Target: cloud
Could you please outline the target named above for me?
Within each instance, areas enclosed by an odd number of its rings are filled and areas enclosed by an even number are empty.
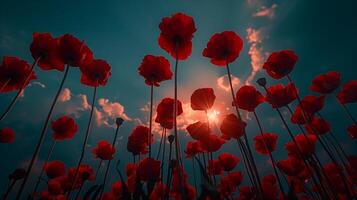
[[[250,46],[249,49],[248,53],[251,59],[251,65],[252,69],[250,74],[247,79],[246,78],[245,84],[250,85],[252,81],[253,81],[255,77],[257,72],[260,71],[265,61],[265,54],[263,48],[259,45],[262,43],[263,37],[262,30],[260,29],[255,29],[250,27],[246,30],[247,32],[247,37],[246,37]]]
[[[101,97],[98,101],[98,108],[95,108],[94,112],[96,121],[98,126],[102,126],[104,125],[106,126],[115,128],[116,126],[115,122],[116,118],[120,117],[127,121],[131,121],[132,119],[126,115],[125,110],[123,105],[122,105],[118,102],[111,102],[107,99]]]
[[[227,92],[231,91],[230,90],[230,87],[228,75],[224,75],[220,77],[216,80],[216,84],[217,83],[219,89],[221,89]],[[233,89],[236,85],[237,87],[240,83],[240,79],[239,78],[232,75],[231,76]]]
[[[277,4],[273,4],[271,7],[267,7],[263,6],[258,9],[253,15],[255,17],[266,17],[270,19],[273,19],[275,15],[276,7],[277,9]]]
[[[58,99],[60,102],[65,102],[70,100],[71,98],[71,92],[69,88],[64,88],[61,92]]]

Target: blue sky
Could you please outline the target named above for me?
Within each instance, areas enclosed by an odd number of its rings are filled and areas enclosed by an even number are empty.
[[[136,71],[145,54],[164,55],[173,63],[172,58],[157,45],[159,30],[158,26],[162,18],[177,12],[183,12],[193,17],[197,28],[193,41],[193,53],[189,59],[179,64],[179,97],[184,103],[188,102],[190,94],[199,87],[213,87],[218,97],[216,104],[222,115],[225,113],[230,95],[217,84],[217,79],[225,74],[225,70],[212,65],[200,54],[212,34],[228,30],[236,31],[244,39],[244,48],[240,57],[231,66],[233,74],[244,84],[252,70],[250,51],[256,53],[258,63],[270,52],[283,49],[293,49],[300,58],[292,75],[302,94],[313,94],[307,89],[311,80],[317,74],[333,70],[340,71],[343,82],[356,78],[357,71],[355,57],[357,27],[353,1],[348,2],[293,0],[286,1],[240,0],[186,0],[122,1],[109,0],[101,2],[97,1],[48,1],[44,0],[32,1],[17,1],[3,0],[0,9],[0,56],[8,55],[21,57],[31,63],[32,59],[29,50],[33,32],[48,32],[57,37],[68,32],[85,41],[92,50],[96,58],[105,59],[112,67],[112,75],[106,87],[99,88],[98,99],[103,98],[104,107],[97,104],[97,109],[111,124],[113,117],[103,110],[124,107],[126,116],[131,119],[124,124],[121,131],[117,156],[126,163],[131,158],[126,151],[126,139],[132,128],[140,122],[147,123],[148,113],[142,109],[149,101],[149,89]],[[49,72],[40,71],[37,67],[38,82],[27,88],[24,95],[5,121],[1,122],[0,127],[11,126],[17,133],[17,140],[12,144],[1,144],[0,149],[3,161],[0,168],[0,184],[2,189],[6,182],[6,177],[14,168],[25,165],[32,153],[51,101],[57,89],[62,73],[53,71]],[[89,101],[92,96],[92,89],[79,83],[79,69],[71,68],[69,77],[64,86],[71,91],[71,100],[59,103],[53,115],[53,119],[65,114],[75,116],[80,128],[74,140],[58,144],[52,159],[65,161],[68,167],[75,165],[89,115],[89,111],[83,108],[82,97],[87,96]],[[333,129],[350,153],[357,153],[352,140],[347,137],[345,127],[351,123],[331,95],[327,100],[323,113],[329,121],[333,122]],[[288,139],[277,115],[267,103],[258,108],[258,113],[262,118],[265,129],[276,132],[280,135],[279,142],[280,150]],[[94,123],[89,145],[94,146],[98,140],[104,139],[111,140],[114,135],[114,129],[104,124],[100,125]],[[155,90],[155,102],[172,94],[173,82],[168,80]],[[1,94],[0,113],[7,105],[15,93]],[[250,119],[248,127],[249,139],[255,136],[258,131],[255,122]],[[39,159],[43,160],[50,143],[50,130]],[[247,38],[248,28],[259,34],[254,43]],[[230,142],[222,148],[231,152],[238,153],[235,143]],[[93,159],[89,148],[85,161],[96,167],[98,161]],[[351,112],[357,117],[357,105],[350,105]],[[266,76],[264,72],[258,71],[252,83],[261,76]],[[266,162],[266,158],[257,155],[258,164]],[[279,151],[276,158],[284,158],[286,151]],[[263,173],[271,172],[270,167],[261,169]],[[182,139],[185,143],[188,139],[182,131]],[[278,83],[268,77],[269,84]],[[264,8],[270,16],[264,15]],[[112,176],[111,182],[118,177]],[[296,134],[298,129],[294,127]]]

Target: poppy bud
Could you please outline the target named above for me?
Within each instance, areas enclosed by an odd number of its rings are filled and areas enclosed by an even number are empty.
[[[168,141],[171,143],[174,141],[175,137],[174,135],[169,135],[168,137]]]
[[[7,177],[11,180],[19,180],[24,178],[26,174],[26,170],[22,168],[17,168],[19,169],[16,169]]]
[[[120,117],[116,118],[116,124],[118,127],[121,126],[124,121],[124,119]]]
[[[263,77],[264,78],[260,78],[256,81],[260,86],[265,87],[267,82],[266,83],[266,79]]]

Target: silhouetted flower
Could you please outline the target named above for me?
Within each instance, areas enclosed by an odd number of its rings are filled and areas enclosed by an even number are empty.
[[[262,184],[263,194],[265,200],[276,200],[278,197],[279,191],[276,178],[274,175],[270,174],[271,175],[264,176],[262,180]]]
[[[212,88],[201,88],[194,91],[191,96],[191,108],[194,110],[201,110],[206,111],[212,107],[216,98],[214,91]]]
[[[77,38],[69,34],[66,34],[60,37],[59,38],[59,55],[62,60],[65,64],[71,65],[73,67],[78,67],[82,65],[86,65],[91,63],[93,59],[93,54],[87,45],[82,41],[81,41]]]
[[[240,160],[239,158],[232,154],[228,153],[221,153],[218,158],[219,162],[220,162],[222,167],[224,170],[225,171],[230,171],[234,169]]]
[[[338,72],[326,72],[328,73],[321,74],[315,77],[312,81],[312,85],[310,86],[310,90],[323,94],[327,94],[331,93],[340,86],[340,73]]]
[[[211,134],[207,138],[205,137],[200,140],[202,147],[202,148],[208,152],[214,152],[218,151],[225,142],[223,139],[215,135]]]
[[[228,114],[230,115],[226,115],[221,124],[220,129],[223,135],[222,137],[228,140],[229,139],[233,138],[237,139],[244,135],[245,133],[245,128],[247,124],[243,121],[239,119],[236,115],[232,114]]]
[[[300,153],[302,154],[301,156],[307,157],[311,156],[315,152],[317,137],[314,135],[307,135],[299,134],[294,137],[297,144],[297,147],[294,142],[290,141],[291,142],[286,143],[285,147],[288,152],[289,155],[294,155],[292,156],[300,157]]]
[[[350,126],[347,128],[347,131],[350,137],[354,139],[357,139],[357,125],[355,124]]]
[[[325,120],[321,118],[314,117],[311,122],[305,125],[305,128],[309,134],[321,135],[327,133],[331,131],[331,125]]]
[[[77,178],[75,183],[72,183],[75,181],[76,168],[70,168],[68,171],[68,173],[66,179],[66,187],[68,191],[69,189],[72,185],[73,184],[73,189],[79,188],[85,181],[90,181],[94,180],[95,176],[94,177],[94,172],[93,168],[89,165],[85,164],[81,164],[78,170]]]
[[[203,152],[203,150],[201,146],[201,143],[198,141],[191,141],[187,143],[186,150],[185,149],[186,156],[187,158],[191,158],[197,155],[198,154]]]
[[[33,32],[33,40],[30,46],[30,49],[32,57],[36,60],[37,60],[37,64],[41,69],[46,70],[50,70],[55,69],[61,71],[65,70],[64,69],[64,63],[62,59],[60,58],[59,53],[59,41],[57,38],[53,38],[51,34],[47,33],[39,33],[35,32],[34,34]]]
[[[106,141],[99,141],[97,145],[92,151],[92,152],[96,158],[100,158],[102,160],[109,160],[113,159],[113,156],[116,150],[113,146],[113,145]]]
[[[298,59],[297,55],[291,50],[284,50],[277,52],[273,52],[268,58],[266,62],[264,63],[263,68],[264,69],[265,69],[269,76],[270,76],[275,79],[280,79],[284,77],[290,73],[293,69]]]
[[[148,128],[144,126],[137,126],[137,128],[136,126],[130,135],[129,134],[127,146],[128,151],[135,155],[141,154],[145,154],[149,151],[147,150],[149,143],[148,145],[149,128]],[[152,141],[152,136],[151,138],[151,143]]]
[[[271,104],[273,108],[279,108],[285,106],[289,104],[297,98],[297,90],[294,84],[292,83],[290,83],[286,86],[280,84],[272,86],[267,89],[266,100],[269,104]]]
[[[230,63],[233,62],[238,58],[243,47],[243,41],[239,35],[232,31],[225,31],[221,33],[217,33],[212,36],[207,44],[207,47],[203,50],[202,55],[211,59],[210,62],[215,65],[220,66],[225,66]]]
[[[261,135],[257,135],[254,137],[255,145],[255,149],[258,153],[266,155],[268,155],[276,149],[276,145],[278,137],[278,135],[273,133],[264,133]]]
[[[320,111],[324,106],[325,98],[325,96],[318,96],[308,95],[304,97],[299,104],[300,107],[306,112],[313,114]]]
[[[36,79],[36,75],[35,74],[32,70],[30,66],[27,62],[16,57],[4,56],[3,59],[2,63],[0,67],[0,88],[3,88],[0,92],[9,92],[22,89],[23,83],[25,87],[26,86],[28,85],[30,81]]]
[[[137,174],[140,180],[143,181],[147,182],[148,181],[155,181],[159,179],[160,173],[160,168],[161,162],[156,160],[152,158],[144,158],[139,164],[137,168]]]
[[[161,100],[157,107],[157,115],[155,121],[155,122],[160,123],[161,126],[167,129],[171,129],[173,128],[173,124],[174,118],[173,119],[174,111],[174,102],[175,100],[171,98],[165,98]],[[177,104],[177,116],[179,116],[183,112],[181,103],[178,99]]]
[[[337,97],[340,103],[343,104],[352,103],[357,101],[357,80],[351,80],[343,85],[342,90],[338,93]]]
[[[209,136],[211,132],[210,128],[208,123],[204,122],[202,122],[198,121],[198,122],[188,125],[186,128],[187,131],[193,139],[197,140],[201,140],[201,139],[209,137]]]
[[[255,111],[256,107],[260,104],[264,102],[264,97],[259,91],[258,92],[254,86],[242,86],[238,91],[236,95],[236,103],[238,106],[240,108],[247,111],[251,112]]]
[[[44,170],[49,178],[51,179],[62,176],[66,173],[65,168],[65,164],[61,161],[49,161],[51,162],[47,162],[44,166]]]
[[[149,200],[153,200],[162,199],[162,198],[165,194],[167,188],[165,184],[161,181],[156,183],[154,188],[151,194],[150,195]]]
[[[304,112],[300,106],[297,106],[294,112],[291,117],[291,122],[295,124],[299,124],[302,125],[308,123],[310,123],[314,116],[314,114],[306,111],[306,109]]]
[[[54,140],[58,140],[71,139],[73,138],[78,129],[78,127],[76,123],[72,117],[68,116],[64,115],[66,116],[63,116],[54,121],[52,121],[51,125],[53,132],[53,136]]]
[[[166,80],[170,80],[171,79],[173,74],[172,73],[170,68],[170,64],[168,60],[165,57],[161,56],[146,55],[142,61],[142,62],[138,70],[140,75],[144,77],[145,79],[145,83],[150,86],[152,85],[155,86],[159,86],[159,83]]]
[[[196,31],[196,30],[193,18],[182,13],[177,13],[169,17],[164,17],[161,22],[159,26],[161,32],[159,37],[158,42],[161,48],[168,52],[172,57],[176,58],[176,57],[180,60],[184,60],[190,56],[192,51],[192,41],[193,35]]]
[[[0,130],[0,143],[11,143],[15,141],[16,134],[15,133],[13,129],[9,128],[3,128],[1,129]]]
[[[221,162],[218,160],[209,160],[207,168],[208,168],[208,174],[213,175],[221,175],[223,172],[223,168]]]
[[[108,80],[111,75],[111,68],[109,64],[105,61],[103,60],[97,59],[88,64],[84,64],[80,65],[81,75],[81,83],[92,87],[104,86],[106,85]]]
[[[277,164],[277,167],[283,172],[287,175],[290,176],[296,176],[303,171],[305,167],[303,162],[302,160],[295,157],[296,156],[289,155],[287,159],[279,161]]]

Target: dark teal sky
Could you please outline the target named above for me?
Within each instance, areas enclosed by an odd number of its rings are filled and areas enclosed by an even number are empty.
[[[216,79],[225,74],[225,69],[212,66],[207,59],[200,55],[211,35],[227,30],[234,30],[244,38],[244,48],[239,59],[231,65],[231,70],[243,83],[251,72],[251,58],[248,53],[251,45],[246,38],[248,28],[260,30],[263,37],[258,47],[263,49],[261,54],[283,49],[294,49],[299,57],[299,61],[292,75],[302,94],[313,94],[307,90],[312,78],[318,74],[332,70],[339,71],[342,76],[342,82],[356,78],[357,73],[356,62],[357,29],[355,8],[357,4],[353,1],[323,1],[291,0],[287,1],[239,0],[149,0],[128,1],[120,0],[94,1],[70,0],[54,1],[43,0],[33,1],[22,1],[2,0],[0,10],[0,57],[8,55],[21,57],[31,63],[32,59],[29,50],[33,32],[48,32],[57,37],[68,32],[85,41],[92,50],[96,58],[105,59],[112,67],[112,75],[107,86],[99,89],[99,98],[109,99],[110,102],[117,102],[124,106],[126,115],[133,119],[124,125],[120,133],[123,139],[119,140],[118,157],[125,162],[131,159],[126,151],[126,138],[139,119],[146,123],[148,114],[140,110],[149,101],[149,89],[137,72],[138,65],[146,54],[163,55],[173,62],[172,58],[157,45],[159,30],[158,26],[162,18],[177,12],[183,12],[193,17],[197,28],[193,41],[193,52],[191,57],[179,65],[179,95],[182,101],[187,102],[192,91],[199,87],[213,87],[221,99],[229,98],[229,94],[217,86]],[[6,176],[15,168],[23,166],[30,157],[52,99],[61,79],[61,72],[44,72],[36,69],[38,80],[45,88],[35,85],[26,89],[25,94],[5,121],[0,123],[0,127],[11,126],[17,133],[17,140],[12,144],[0,144],[1,161],[0,168],[0,188],[4,188]],[[89,110],[77,112],[76,119],[81,128],[73,141],[63,142],[56,147],[53,159],[66,161],[67,167],[75,165],[79,152],[89,114]],[[332,96],[327,101],[323,113],[329,121],[333,122],[333,129],[350,153],[357,153],[354,143],[347,136],[345,128],[350,122]],[[92,89],[79,84],[79,69],[72,68],[65,87],[70,89],[73,98],[68,102],[59,103],[53,117],[54,119],[66,113],[74,114],[73,109],[77,108],[80,94],[87,95],[89,101],[92,95]],[[271,110],[269,105],[265,104],[257,109],[267,131],[276,131],[279,135],[279,149],[283,150],[283,145],[288,139],[276,113]],[[94,124],[89,144],[93,147],[99,139],[112,140],[114,128]],[[162,84],[156,91],[155,101],[172,94],[173,81]],[[275,9],[273,18],[252,16],[263,6]],[[0,113],[4,110],[14,93],[0,95]],[[248,127],[249,139],[255,136],[258,132],[255,122],[251,120]],[[224,149],[237,154],[236,144],[231,142],[224,145]],[[51,138],[47,137],[39,160],[43,160]],[[88,155],[85,160],[95,168],[98,162],[93,159],[88,148]],[[258,162],[263,166],[267,159],[257,155]],[[357,117],[357,105],[350,105],[352,113]],[[277,158],[285,158],[285,151],[277,151]],[[266,174],[271,168],[262,167],[262,173]],[[259,77],[266,75],[263,71],[255,77],[253,83]],[[117,176],[113,174],[110,181],[117,180]],[[267,78],[270,84],[277,82]],[[181,136],[186,143],[187,137]],[[295,133],[299,131],[294,127]]]

